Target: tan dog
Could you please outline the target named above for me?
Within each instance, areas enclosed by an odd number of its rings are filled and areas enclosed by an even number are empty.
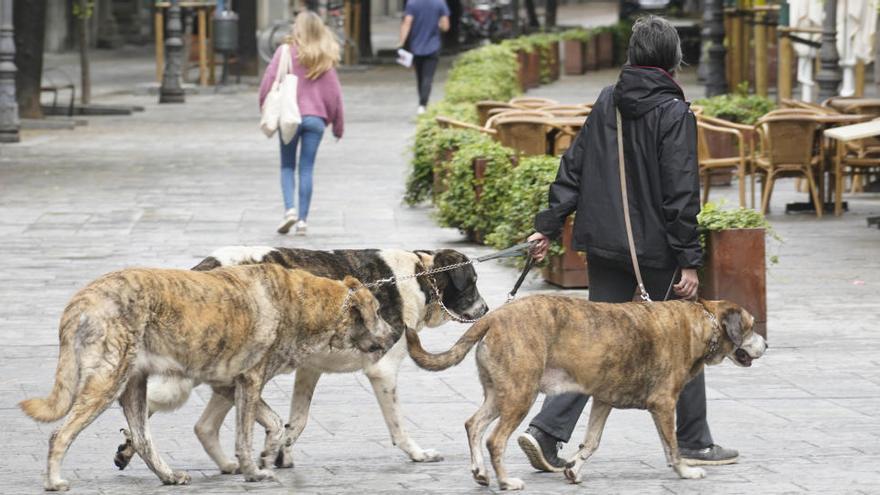
[[[73,439],[118,397],[128,422],[135,450],[164,484],[186,484],[191,480],[186,472],[172,471],[157,453],[151,440],[147,419],[147,380],[150,375],[176,375],[217,386],[234,385],[237,411],[236,450],[246,480],[253,481],[274,477],[271,471],[257,469],[252,457],[252,429],[264,382],[282,371],[291,371],[302,357],[331,345],[354,347],[363,352],[384,351],[395,343],[390,328],[378,315],[379,303],[356,279],[349,277],[342,283],[269,263],[199,272],[184,270],[130,269],[112,273],[97,279],[75,295],[63,313],[59,329],[60,345],[55,384],[49,398],[24,400],[20,405],[26,414],[39,421],[51,422],[67,415],[65,422],[50,436],[46,490],[66,490],[69,484],[59,476],[62,459]],[[274,459],[282,441],[283,427],[276,415],[273,428],[267,431],[268,459]]]
[[[459,363],[477,341],[476,361],[485,398],[481,407],[465,424],[470,445],[473,477],[481,486],[490,484],[480,445],[484,433],[491,422],[500,417],[499,422],[486,443],[501,489],[523,489],[523,481],[508,476],[502,460],[509,437],[528,412],[539,391],[549,395],[567,392],[591,394],[593,402],[586,439],[574,458],[569,461],[565,476],[573,482],[579,482],[579,470],[598,446],[607,416],[612,408],[636,408],[649,410],[656,424],[668,462],[682,478],[701,478],[706,475],[702,469],[687,466],[680,457],[675,434],[675,406],[681,390],[707,364],[718,364],[726,357],[742,366],[748,366],[766,350],[766,343],[760,335],[752,332],[754,318],[741,307],[726,301],[632,303],[614,304],[589,302],[581,299],[540,295],[522,299],[497,309],[472,326],[449,351],[439,354],[428,354],[421,346],[417,332],[406,333],[411,358],[421,367],[433,371],[445,369]]]

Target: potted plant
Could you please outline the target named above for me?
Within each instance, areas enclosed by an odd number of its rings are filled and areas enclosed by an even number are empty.
[[[459,141],[470,134],[459,130],[440,128],[435,119],[438,114],[474,124],[477,119],[476,109],[472,103],[448,103],[444,101],[430,106],[428,110],[418,118],[415,137],[413,145],[413,156],[410,173],[407,179],[406,188],[404,199],[407,204],[415,205],[431,197],[433,187],[442,183],[439,177],[435,177],[434,171],[445,161],[441,155],[456,147]]]
[[[507,192],[500,207],[500,221],[485,239],[486,244],[499,249],[503,249],[521,242],[534,231],[534,218],[539,211],[547,206],[549,187],[556,175],[559,165],[559,157],[547,156],[528,156],[522,158],[517,167],[512,170],[508,182],[504,183]],[[572,249],[572,223],[570,217],[566,222],[560,239],[551,244],[550,253],[543,264],[543,277],[550,283],[566,288],[579,288],[588,286],[584,256]]]
[[[596,38],[597,42],[597,48],[598,64],[600,68],[606,68],[614,66],[614,55],[615,51],[614,44],[614,38],[613,29],[608,27],[602,27],[597,30]]]
[[[563,42],[564,62],[565,75],[581,75],[585,73],[587,69],[586,60],[586,46],[590,37],[590,31],[583,29],[571,29],[562,33],[561,38]]]
[[[725,299],[739,304],[755,317],[755,331],[767,338],[766,277],[766,239],[768,235],[775,239],[780,240],[763,215],[759,211],[743,208],[725,210],[718,204],[710,202],[703,206],[698,219],[704,251],[704,263],[701,274],[700,296],[712,300]],[[771,257],[770,262],[775,263],[777,258]]]
[[[573,238],[573,217],[571,216],[566,219],[560,239],[561,249],[559,253],[551,253],[548,257],[547,263],[542,270],[542,275],[547,282],[562,288],[571,289],[588,287],[589,283],[586,267],[586,258],[584,253],[576,251],[572,246]]]
[[[482,242],[483,236],[493,231],[495,227],[503,221],[502,213],[513,164],[511,158],[514,154],[512,150],[503,146],[484,134],[475,132],[473,139],[461,145],[456,152],[451,161],[444,165],[448,172],[447,189],[438,195],[436,199],[437,212],[436,217],[441,226],[457,228],[468,235],[468,238],[476,242]]]

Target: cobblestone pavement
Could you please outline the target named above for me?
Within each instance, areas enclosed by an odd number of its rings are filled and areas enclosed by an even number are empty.
[[[99,102],[142,104],[147,110],[129,117],[94,118],[74,131],[25,132],[21,144],[0,149],[0,376],[0,493],[40,493],[48,437],[55,425],[36,424],[15,407],[20,399],[49,392],[57,359],[57,318],[75,290],[100,274],[126,266],[189,267],[219,245],[244,244],[338,248],[348,247],[457,248],[473,256],[489,250],[465,243],[457,231],[435,227],[427,207],[411,208],[400,205],[416,100],[412,76],[397,67],[382,67],[343,75],[348,116],[346,136],[340,143],[325,139],[319,152],[310,236],[303,238],[277,236],[273,231],[282,211],[278,187],[277,144],[259,135],[254,94],[190,96],[185,105],[156,105],[155,97],[114,95]],[[786,180],[774,197],[772,221],[785,243],[771,246],[781,261],[768,272],[770,352],[749,370],[726,364],[708,371],[710,419],[717,442],[741,450],[740,464],[710,469],[705,481],[681,481],[666,466],[650,416],[641,411],[614,411],[600,449],[585,469],[584,484],[568,486],[561,476],[534,473],[512,441],[506,457],[511,473],[524,479],[529,493],[877,493],[880,482],[880,332],[880,231],[865,227],[865,216],[880,214],[878,195],[851,196],[851,211],[840,219],[782,215],[782,204],[800,196]],[[151,422],[157,446],[171,465],[194,475],[191,487],[163,487],[138,459],[122,473],[111,464],[124,418],[116,405],[82,433],[68,453],[63,469],[75,493],[486,493],[471,481],[463,424],[482,399],[471,357],[461,365],[440,374],[420,371],[407,359],[401,371],[399,393],[408,428],[423,447],[439,449],[446,460],[432,464],[412,464],[391,443],[367,381],[362,374],[327,375],[320,382],[307,428],[296,448],[297,468],[279,472],[280,483],[244,483],[240,476],[221,476],[197,442],[191,428],[208,398],[202,387],[181,411],[157,415]],[[533,92],[566,102],[591,101],[614,71],[561,81]],[[517,273],[497,263],[479,265],[480,288],[493,308],[501,304]],[[277,410],[286,415],[293,381],[290,376],[277,378],[266,388],[265,399]],[[446,349],[466,327],[450,324],[422,333],[429,349]],[[553,288],[532,277],[523,292],[549,291]],[[232,418],[222,430],[223,445],[232,453]],[[733,190],[719,189],[719,196],[733,197]]]

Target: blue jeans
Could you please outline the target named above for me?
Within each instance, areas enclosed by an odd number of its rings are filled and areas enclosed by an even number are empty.
[[[308,115],[302,117],[302,120],[292,140],[286,145],[281,142],[281,186],[285,209],[288,210],[294,207],[293,191],[296,183],[294,174],[297,164],[297,149],[301,139],[302,147],[299,158],[299,219],[306,220],[308,215],[312,192],[313,178],[313,172],[316,154],[326,126],[325,121],[320,117]]]

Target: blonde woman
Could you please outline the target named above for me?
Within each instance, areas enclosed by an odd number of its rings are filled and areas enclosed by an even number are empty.
[[[294,225],[296,235],[305,235],[312,192],[313,172],[316,154],[326,126],[332,123],[334,135],[338,141],[343,135],[344,126],[341,88],[335,68],[340,59],[340,47],[333,34],[324,24],[320,17],[309,10],[296,15],[291,36],[286,40],[290,49],[292,72],[298,77],[297,100],[302,120],[294,137],[288,145],[281,142],[281,186],[285,210],[284,218],[277,229],[278,233],[287,234]],[[266,70],[261,83],[259,98],[261,107],[275,79],[282,51],[279,46]],[[297,150],[301,142],[299,164],[298,215],[294,203],[295,170],[297,166]]]

